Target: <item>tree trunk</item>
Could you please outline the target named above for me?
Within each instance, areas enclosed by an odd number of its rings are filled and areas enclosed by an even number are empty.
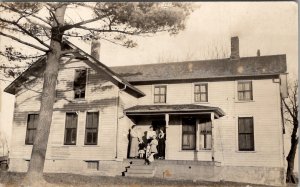
[[[296,119],[292,119],[294,120],[293,129],[291,137],[291,148],[287,157],[288,167],[287,166],[286,182],[289,183],[296,183],[296,181],[294,173],[294,164],[295,156],[297,148],[298,142],[297,132],[298,126],[298,120]]]
[[[46,70],[45,68],[43,86],[39,116],[39,119],[36,134],[33,145],[28,171],[24,181],[25,184],[34,185],[34,184],[38,185],[43,182],[43,172],[46,153],[47,149],[48,139],[50,132],[50,128],[52,120],[53,108],[54,103],[55,99],[55,91],[58,73],[59,63],[61,53],[62,33],[59,32],[59,26],[54,22],[51,35],[50,50],[47,55]],[[62,5],[57,7],[55,11],[56,20],[58,21],[59,25],[63,25],[64,21],[64,16],[66,8],[66,5]]]

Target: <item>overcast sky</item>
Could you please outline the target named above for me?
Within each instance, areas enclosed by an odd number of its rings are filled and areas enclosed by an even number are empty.
[[[298,10],[296,2],[233,2],[228,3],[220,2],[206,2],[196,4],[201,6],[193,12],[187,20],[186,29],[177,35],[173,36],[166,34],[160,34],[154,37],[148,38],[143,37],[138,40],[138,46],[133,49],[129,49],[106,42],[102,40],[101,47],[100,61],[109,66],[116,66],[133,64],[156,63],[164,61],[196,60],[207,59],[214,56],[212,51],[216,48],[221,51],[230,52],[230,37],[235,36],[239,36],[240,46],[240,56],[255,56],[257,49],[260,49],[262,55],[287,54],[288,72],[294,77],[298,76]],[[2,103],[0,115],[0,129],[10,135],[13,104],[13,96],[2,92]],[[70,40],[89,53],[90,48],[89,44]],[[0,47],[4,46],[7,40],[1,39]],[[6,83],[2,84],[2,90]]]

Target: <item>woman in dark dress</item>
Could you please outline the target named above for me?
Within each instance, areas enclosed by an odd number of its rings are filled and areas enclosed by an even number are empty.
[[[163,128],[160,128],[158,134],[158,159],[164,159],[165,155],[165,133],[163,132]]]

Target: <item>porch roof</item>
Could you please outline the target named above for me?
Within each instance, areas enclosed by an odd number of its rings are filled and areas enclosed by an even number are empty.
[[[135,115],[156,114],[196,114],[209,112],[213,112],[217,118],[221,117],[225,115],[225,113],[221,108],[217,107],[208,106],[193,104],[181,104],[177,105],[138,105],[128,108],[124,110],[126,115]]]

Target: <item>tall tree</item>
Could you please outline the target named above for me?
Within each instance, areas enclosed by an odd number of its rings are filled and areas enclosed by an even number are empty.
[[[34,142],[28,171],[26,177],[26,181],[30,184],[43,181],[42,173],[44,168],[44,164],[53,110],[53,106],[55,98],[55,90],[59,67],[60,58],[69,53],[75,52],[63,49],[63,37],[75,37],[84,40],[88,40],[92,39],[96,36],[108,41],[127,47],[135,47],[134,36],[144,35],[151,36],[156,33],[165,31],[171,34],[175,34],[184,29],[186,19],[193,9],[190,4],[184,3],[0,3],[0,9],[1,13],[0,20],[0,35],[39,51],[39,56],[46,56],[46,65],[43,77],[43,85],[37,132]],[[27,59],[32,57],[16,50],[12,45],[0,54],[11,59]],[[80,16],[77,11],[86,13]],[[22,38],[15,36],[19,34]]]
[[[285,124],[287,125],[291,125],[292,129],[291,133],[291,137],[290,141],[291,145],[288,155],[286,159],[288,164],[287,168],[286,181],[288,183],[295,183],[296,181],[294,173],[294,164],[299,138],[297,131],[298,131],[298,80],[296,80],[296,81],[288,83],[288,96],[286,99],[282,99],[283,104],[284,106],[285,120]]]

